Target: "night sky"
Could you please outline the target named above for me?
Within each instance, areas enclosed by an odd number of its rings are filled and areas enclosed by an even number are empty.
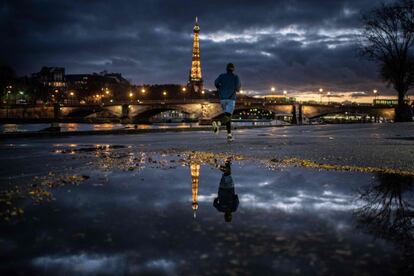
[[[191,61],[192,31],[195,16],[199,16],[202,71],[206,87],[212,88],[215,77],[223,71],[226,63],[233,62],[242,80],[243,89],[264,94],[269,92],[270,86],[275,86],[278,92],[287,89],[291,95],[309,95],[320,87],[332,91],[337,96],[358,96],[363,91],[380,90],[382,95],[394,93],[379,80],[376,65],[358,56],[357,44],[361,13],[379,5],[380,1],[364,0],[318,0],[254,1],[250,0],[228,1],[177,1],[167,0],[113,1],[74,0],[26,1],[0,1],[0,28],[4,39],[1,44],[1,61],[12,65],[20,76],[41,70],[41,66],[60,66],[66,68],[66,73],[88,73],[104,71],[121,73],[135,84],[173,83],[186,84]]]

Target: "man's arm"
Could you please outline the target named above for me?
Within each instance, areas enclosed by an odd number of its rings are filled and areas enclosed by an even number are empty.
[[[240,79],[238,75],[236,75],[236,92],[239,92],[241,88],[241,84]]]
[[[221,85],[221,74],[220,77],[219,75],[215,81],[215,87],[218,89]]]

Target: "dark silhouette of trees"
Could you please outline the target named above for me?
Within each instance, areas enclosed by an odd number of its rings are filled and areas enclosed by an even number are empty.
[[[9,66],[4,64],[0,64],[0,93],[5,93],[5,87],[9,85],[13,85],[16,80],[16,76],[15,72],[12,67]]]
[[[392,174],[379,174],[378,179],[379,183],[375,185],[371,185],[361,191],[359,199],[365,204],[355,211],[359,225],[378,237],[392,241],[399,245],[405,258],[410,261],[410,270],[414,265],[414,200],[414,177],[410,176],[404,176]]]
[[[414,86],[414,57],[412,51],[414,40],[414,0],[402,0],[398,2],[388,5],[383,4],[379,7],[364,15],[362,20],[364,25],[362,36],[361,45],[362,54],[379,63],[380,67],[380,75],[384,81],[388,82],[398,93],[398,106],[396,109],[396,121],[412,121],[412,111],[410,107],[404,103],[404,98],[408,90]]]

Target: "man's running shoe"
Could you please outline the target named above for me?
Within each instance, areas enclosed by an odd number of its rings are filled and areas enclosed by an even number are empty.
[[[213,121],[212,124],[212,128],[213,132],[217,135],[219,132],[219,127],[218,123],[220,122]]]

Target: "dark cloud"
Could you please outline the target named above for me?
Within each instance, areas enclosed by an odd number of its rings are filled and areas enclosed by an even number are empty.
[[[226,63],[230,61],[234,62],[246,88],[265,93],[272,84],[281,89],[308,91],[320,86],[339,91],[353,91],[370,90],[374,87],[384,91],[388,89],[378,80],[375,65],[358,57],[356,50],[357,35],[361,13],[375,7],[376,3],[370,0],[312,0],[287,0],[275,1],[271,0],[253,1],[249,0],[205,1],[173,1],[169,0],[117,1],[46,0],[20,1],[6,0],[0,6],[0,30],[6,39],[1,43],[1,61],[13,65],[19,74],[28,74],[39,70],[41,66],[64,66],[68,73],[87,73],[104,70],[121,73],[136,83],[186,83],[191,59],[192,29],[195,16],[199,16],[201,29],[201,53],[203,74],[207,87],[212,87],[215,76],[223,70]]]

